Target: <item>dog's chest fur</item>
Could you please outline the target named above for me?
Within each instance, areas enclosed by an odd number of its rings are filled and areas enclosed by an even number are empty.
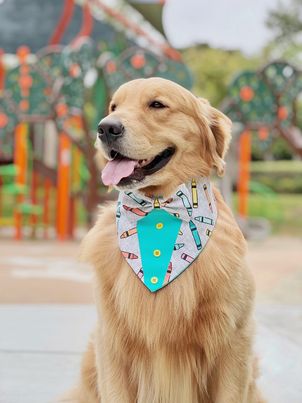
[[[225,205],[220,195],[216,191],[217,204],[219,211],[217,225],[207,248],[192,265],[190,269],[181,274],[171,285],[154,294],[150,293],[138,279],[121,255],[116,237],[115,214],[115,207],[105,207],[95,227],[91,230],[83,244],[83,252],[88,256],[96,269],[96,287],[95,294],[100,312],[103,338],[108,342],[113,354],[119,354],[127,364],[135,388],[142,382],[150,382],[150,396],[143,397],[151,400],[151,394],[160,396],[163,391],[157,390],[164,381],[160,379],[159,373],[167,373],[172,384],[168,387],[163,385],[168,401],[180,402],[182,397],[189,397],[183,393],[191,394],[192,400],[182,401],[202,401],[201,396],[212,388],[210,379],[217,357],[250,313],[251,302],[253,298],[253,284],[249,273],[244,266],[245,242],[229,210]],[[182,385],[182,390],[178,389],[177,384]]]

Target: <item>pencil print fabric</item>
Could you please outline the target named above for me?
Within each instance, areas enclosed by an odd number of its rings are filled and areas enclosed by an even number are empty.
[[[173,195],[166,199],[160,197],[152,199],[135,192],[127,191],[120,192],[116,214],[119,245],[123,256],[137,276],[151,292],[155,292],[167,285],[189,267],[191,263],[195,260],[205,247],[215,226],[217,218],[217,212],[216,205],[209,178],[200,178],[181,185]]]

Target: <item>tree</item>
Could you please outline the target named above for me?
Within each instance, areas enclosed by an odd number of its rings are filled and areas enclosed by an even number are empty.
[[[279,3],[278,8],[270,11],[269,15],[266,22],[267,26],[274,32],[275,36],[275,40],[295,41],[295,36],[302,31],[302,0],[291,0],[290,4],[286,3]]]
[[[249,58],[245,56],[239,51],[230,51],[212,48],[207,45],[199,45],[182,50],[182,53],[184,62],[188,65],[192,72],[194,77],[194,85],[193,92],[197,95],[206,98],[217,108],[227,94],[229,85],[232,79],[241,71],[247,69],[254,69],[258,67],[259,63],[258,58]]]
[[[273,40],[264,48],[263,57],[268,60],[281,58],[298,65],[299,66],[301,62],[302,48],[301,34],[302,30],[302,0],[292,0],[289,2],[280,3],[276,9],[271,10],[266,21],[267,27],[271,30],[274,35]]]

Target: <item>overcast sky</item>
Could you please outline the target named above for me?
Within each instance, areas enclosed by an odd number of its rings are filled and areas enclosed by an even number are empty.
[[[248,54],[252,54],[260,50],[270,38],[271,34],[265,26],[265,20],[269,10],[273,8],[278,4],[278,0],[166,0],[163,19],[166,33],[171,44],[176,47],[185,47],[195,43],[208,43],[213,46],[231,49],[240,49]],[[289,2],[289,0],[283,0],[283,2]]]

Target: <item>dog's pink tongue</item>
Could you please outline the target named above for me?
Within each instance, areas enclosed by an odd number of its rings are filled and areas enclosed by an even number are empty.
[[[102,179],[103,183],[107,186],[112,185],[117,185],[122,178],[130,176],[132,174],[137,163],[138,162],[133,160],[127,159],[117,159],[108,162],[102,172]]]

